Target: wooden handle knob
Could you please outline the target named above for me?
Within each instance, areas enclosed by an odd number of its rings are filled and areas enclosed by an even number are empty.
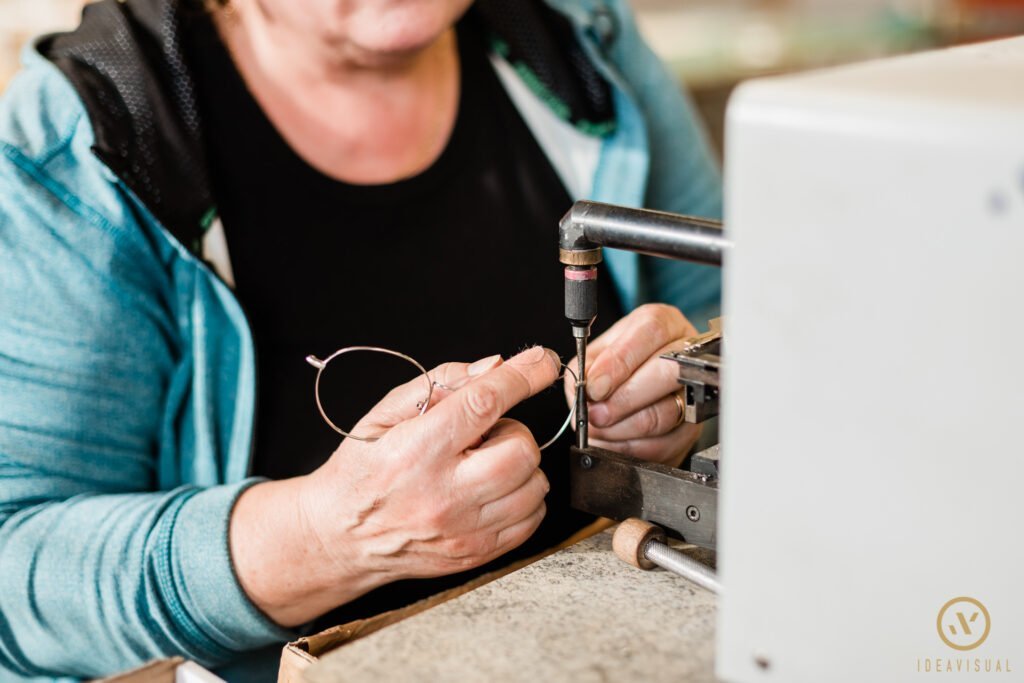
[[[665,533],[661,528],[646,521],[636,518],[630,518],[619,525],[613,536],[613,550],[618,557],[630,565],[643,569],[651,569],[656,565],[643,555],[643,549],[648,541],[653,540],[665,541]]]

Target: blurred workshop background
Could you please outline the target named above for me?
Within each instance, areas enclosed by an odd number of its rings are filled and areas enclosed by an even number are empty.
[[[642,32],[659,55],[693,93],[720,151],[724,108],[728,95],[737,83],[752,76],[786,72],[867,59],[874,57],[1024,33],[1024,0],[633,0]],[[74,26],[85,0],[0,0],[0,92],[17,69],[19,49],[33,36]]]

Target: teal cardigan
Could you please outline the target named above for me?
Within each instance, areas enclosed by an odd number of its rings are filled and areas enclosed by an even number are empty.
[[[235,499],[254,480],[248,474],[255,401],[254,351],[248,324],[231,290],[172,235],[90,149],[94,132],[75,90],[56,67],[29,48],[22,69],[0,102],[0,645],[0,680],[40,677],[93,677],[125,669],[157,656],[182,655],[209,666],[231,661],[246,651],[284,641],[294,635],[270,622],[247,598],[233,573],[226,528]],[[721,215],[720,177],[690,103],[641,39],[625,1],[548,0],[571,20],[588,54],[613,87],[617,126],[603,141],[592,194],[594,200],[707,216]],[[626,308],[649,299],[675,303],[700,324],[716,310],[720,288],[718,272],[708,268],[608,252],[607,263]],[[600,6],[611,9],[618,33],[611,45],[601,45]],[[558,216],[552,216],[552,259]]]

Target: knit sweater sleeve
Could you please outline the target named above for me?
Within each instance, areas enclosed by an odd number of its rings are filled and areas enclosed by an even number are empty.
[[[113,220],[90,206],[88,194],[74,192],[56,179],[87,172],[74,165],[97,162],[85,151],[73,149],[76,130],[85,122],[59,111],[34,111],[49,95],[28,76],[11,86],[0,108],[0,678],[43,676],[96,677],[128,668],[155,657],[182,655],[208,665],[224,661],[242,651],[289,638],[289,633],[273,624],[251,604],[234,575],[228,544],[228,521],[236,498],[253,480],[204,486],[186,484],[159,492],[157,463],[175,444],[182,417],[169,407],[190,371],[178,337],[178,312],[164,262],[138,227]]]

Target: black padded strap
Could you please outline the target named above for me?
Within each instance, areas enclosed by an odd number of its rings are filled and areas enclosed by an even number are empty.
[[[496,49],[515,66],[531,87],[561,116],[586,132],[603,133],[614,127],[614,112],[610,86],[598,72],[580,44],[568,19],[549,7],[541,0],[477,0],[473,8],[496,40]]]
[[[194,85],[181,48],[180,34],[183,11],[176,0],[130,0],[123,2],[104,0],[85,7],[81,24],[74,32],[50,36],[39,43],[40,52],[60,68],[76,89],[89,116],[95,134],[94,152],[139,198],[152,213],[188,248],[198,251],[203,221],[212,204],[201,138],[201,124],[193,90]]]

